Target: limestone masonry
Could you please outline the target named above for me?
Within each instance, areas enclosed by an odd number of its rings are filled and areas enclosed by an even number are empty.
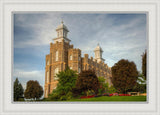
[[[111,69],[108,65],[103,62],[105,61],[102,57],[102,53],[103,51],[99,44],[97,46],[94,50],[95,54],[95,58],[93,60],[93,57],[89,58],[88,54],[84,54],[84,57],[81,56],[81,50],[79,49],[73,48],[73,45],[69,45],[71,40],[67,38],[67,34],[69,31],[67,27],[63,24],[63,20],[59,26],[58,26],[56,30],[57,32],[57,38],[53,39],[54,41],[54,43],[50,43],[50,54],[46,55],[46,59],[45,76],[45,82],[44,97],[48,97],[49,94],[53,92],[51,91],[56,88],[58,81],[57,80],[56,74],[61,71],[64,71],[67,67],[71,67],[69,68],[75,70],[79,73],[83,70],[94,69],[96,73],[97,76],[103,76],[109,84],[109,85],[113,84],[111,82]]]

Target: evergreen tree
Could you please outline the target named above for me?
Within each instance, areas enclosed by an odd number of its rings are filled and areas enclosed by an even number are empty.
[[[23,97],[23,95],[24,91],[22,86],[20,82],[19,84],[19,81],[17,77],[14,83],[14,101],[18,101],[18,99]]]
[[[145,79],[146,79],[147,67],[146,69],[147,65],[147,55],[146,50],[145,52],[142,56],[142,73]]]

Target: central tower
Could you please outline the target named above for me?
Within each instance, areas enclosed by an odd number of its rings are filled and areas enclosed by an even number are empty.
[[[57,87],[58,81],[57,73],[58,73],[65,70],[69,67],[71,69],[77,71],[77,74],[84,70],[94,69],[96,73],[97,76],[103,76],[109,84],[110,85],[111,83],[111,79],[110,81],[111,75],[111,69],[108,65],[104,63],[104,59],[102,57],[102,52],[103,52],[102,48],[98,44],[94,51],[95,53],[95,59],[94,61],[92,56],[90,59],[88,54],[84,54],[84,57],[81,56],[81,50],[78,48],[74,48],[72,44],[70,44],[71,40],[69,39],[68,39],[67,35],[69,31],[67,27],[64,25],[63,20],[58,27],[56,29],[57,34],[56,38],[52,39],[54,40],[54,43],[51,42],[50,45],[50,53],[46,55],[45,77],[44,93],[44,97],[47,98],[49,94],[51,94],[56,87]]]
[[[59,26],[58,26],[56,30],[57,34],[57,38],[52,39],[54,40],[54,42],[55,44],[58,40],[58,42],[62,42],[64,39],[64,41],[69,43],[71,40],[67,38],[67,35],[69,31],[67,27],[64,25],[63,20]]]

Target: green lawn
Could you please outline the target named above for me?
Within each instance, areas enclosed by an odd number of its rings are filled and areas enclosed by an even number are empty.
[[[97,97],[85,99],[77,99],[67,100],[70,101],[110,101],[115,102],[119,101],[117,102],[124,101],[139,101],[137,102],[142,101],[144,101],[142,102],[146,101],[146,96],[113,96],[109,97],[107,96],[103,96],[101,97]]]

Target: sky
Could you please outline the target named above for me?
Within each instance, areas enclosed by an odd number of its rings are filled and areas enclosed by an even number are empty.
[[[45,57],[50,51],[50,42],[54,43],[52,39],[58,37],[55,30],[59,24],[60,25],[62,20],[69,30],[68,37],[75,48],[81,49],[83,58],[84,54],[89,54],[89,57],[94,57],[94,50],[98,43],[104,51],[102,56],[109,67],[111,67],[121,59],[126,59],[135,63],[138,71],[141,71],[142,60],[141,56],[147,48],[147,39],[146,32],[147,28],[146,18],[146,14],[141,13],[137,14],[131,13],[130,14],[124,13],[119,13],[93,12],[41,12],[37,13],[35,12],[30,13],[28,12],[26,13],[15,13],[13,17],[14,35],[14,60],[13,81],[18,78],[25,90],[27,81],[32,80],[37,80],[43,88],[44,87],[45,77]]]

